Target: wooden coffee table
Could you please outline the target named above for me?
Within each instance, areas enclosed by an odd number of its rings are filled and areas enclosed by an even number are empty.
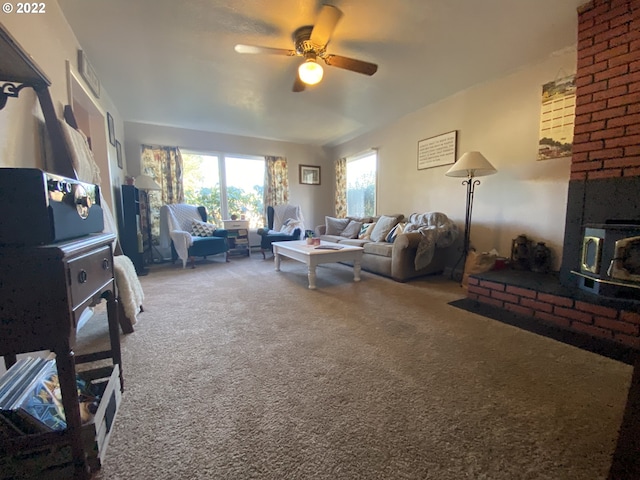
[[[308,267],[308,273],[309,289],[316,289],[316,268],[319,264],[349,261],[353,261],[354,281],[356,282],[360,281],[361,261],[363,253],[363,248],[359,247],[326,242],[321,242],[321,246],[307,245],[305,240],[297,241],[272,242],[274,256],[275,270],[280,272],[280,261],[283,256],[305,263]]]

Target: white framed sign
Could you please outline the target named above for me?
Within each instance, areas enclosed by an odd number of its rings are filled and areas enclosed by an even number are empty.
[[[418,170],[456,163],[457,130],[453,131],[418,141],[418,153],[417,166]]]
[[[100,98],[100,82],[98,77],[94,69],[88,60],[83,50],[78,50],[78,68],[79,72],[86,82],[96,97],[96,98]]]

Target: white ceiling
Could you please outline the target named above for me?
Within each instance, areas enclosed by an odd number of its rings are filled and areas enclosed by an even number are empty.
[[[577,8],[587,0],[324,0],[57,0],[100,79],[125,121],[131,121],[318,145],[336,145],[475,84],[492,80],[576,44],[577,34]],[[322,3],[332,3],[344,12],[326,51],[379,64],[379,70],[373,77],[326,66],[323,82],[298,94],[291,91],[300,58],[270,55],[240,55],[232,48],[238,43],[293,49],[291,34],[299,26],[313,24]]]

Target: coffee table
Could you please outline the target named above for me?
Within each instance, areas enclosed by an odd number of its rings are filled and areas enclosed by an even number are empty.
[[[275,270],[280,272],[280,265],[281,257],[287,257],[305,263],[308,267],[308,273],[309,289],[316,289],[316,268],[319,264],[349,261],[353,261],[354,282],[360,281],[361,263],[364,248],[327,242],[321,242],[320,246],[309,245],[303,240],[297,241],[272,242],[274,256]]]

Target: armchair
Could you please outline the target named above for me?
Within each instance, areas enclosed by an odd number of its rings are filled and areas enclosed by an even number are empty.
[[[302,234],[305,230],[301,207],[292,205],[279,205],[274,207],[270,206],[267,207],[267,226],[260,228],[257,232],[261,237],[261,252],[264,258],[266,258],[265,251],[272,251],[272,242],[298,240],[302,238]]]
[[[225,253],[225,261],[228,261],[228,244],[227,240],[228,232],[223,229],[214,229],[213,225],[204,223],[207,219],[206,207],[181,204],[162,205],[160,213],[160,241],[162,245],[171,247],[172,263],[178,258],[181,258],[184,268],[189,259],[193,268],[195,268],[194,257],[205,257]],[[198,227],[207,230],[206,236],[199,236],[204,233],[196,234]]]

